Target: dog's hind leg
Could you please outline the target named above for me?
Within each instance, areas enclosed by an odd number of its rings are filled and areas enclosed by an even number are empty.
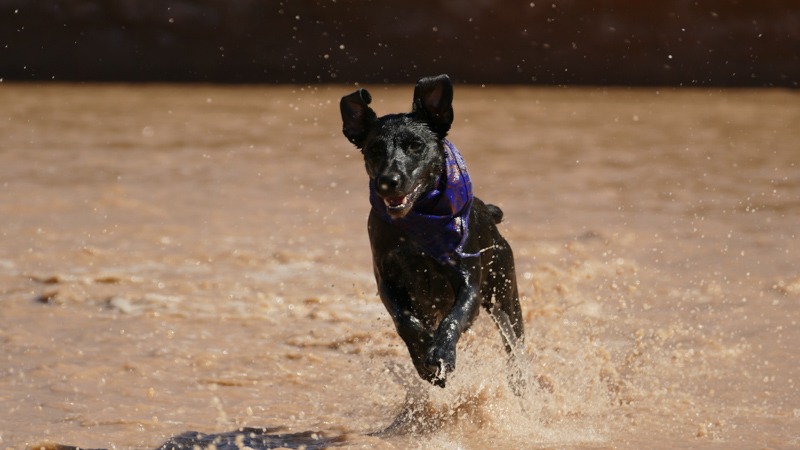
[[[511,366],[508,376],[510,384],[515,393],[519,395],[524,388],[525,382],[521,364],[524,351],[524,324],[520,305],[512,251],[508,244],[503,239],[495,248],[492,264],[492,279],[483,293],[484,305],[500,332],[505,349],[509,356]]]
[[[524,324],[519,299],[514,262],[512,250],[504,239],[495,246],[491,267],[491,273],[492,279],[488,285],[489,291],[484,293],[485,306],[504,336],[504,342],[509,352],[513,346],[521,345],[524,339]],[[493,301],[486,294],[495,297]]]

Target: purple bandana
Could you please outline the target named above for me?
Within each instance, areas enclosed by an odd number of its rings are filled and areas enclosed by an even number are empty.
[[[456,258],[476,257],[480,253],[464,253],[463,248],[467,232],[473,196],[471,183],[463,157],[453,144],[443,139],[445,155],[445,172],[435,188],[431,190],[415,201],[411,210],[403,218],[393,218],[389,215],[383,202],[377,194],[373,182],[370,182],[370,202],[377,215],[385,221],[400,228],[427,254],[443,264],[456,264]]]

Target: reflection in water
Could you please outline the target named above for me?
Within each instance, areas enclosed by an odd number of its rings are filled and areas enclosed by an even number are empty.
[[[237,444],[237,429],[248,429],[251,446],[268,446],[278,434],[291,445],[415,448],[558,447],[670,448],[713,445],[728,448],[800,446],[800,354],[800,247],[797,234],[800,192],[797,92],[777,91],[536,89],[457,87],[452,138],[467,159],[478,196],[505,209],[502,232],[514,247],[526,326],[525,364],[529,388],[520,399],[507,388],[504,351],[491,322],[482,315],[460,343],[457,369],[446,390],[416,384],[405,349],[375,294],[366,234],[367,184],[361,160],[341,136],[337,101],[349,87],[233,87],[4,85],[0,91],[0,234],[0,396],[4,409],[0,445],[17,449],[51,441],[98,448],[150,448],[187,438]],[[410,93],[406,86],[376,95],[378,113],[408,109]]]
[[[245,448],[256,449],[275,449],[280,448],[314,450],[340,446],[346,443],[345,436],[329,437],[315,432],[281,433],[282,428],[257,428],[243,427],[234,431],[214,434],[207,434],[191,431],[172,437],[157,449],[160,450],[183,450],[204,449],[227,450],[240,450]],[[54,444],[44,444],[31,447],[40,450],[81,450],[82,447]]]
[[[315,450],[340,446],[345,442],[344,437],[327,437],[315,432],[285,433],[277,433],[281,428],[266,429],[262,428],[242,428],[233,432],[208,435],[196,432],[187,432],[171,438],[158,449],[161,450],[176,450],[211,447],[217,450],[239,450],[248,447],[254,449],[268,449],[281,448]]]

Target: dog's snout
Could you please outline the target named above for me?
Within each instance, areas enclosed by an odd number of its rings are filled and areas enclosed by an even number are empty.
[[[396,191],[400,185],[401,181],[401,177],[399,173],[390,173],[379,176],[376,181],[376,186],[378,193],[383,195],[392,193]]]

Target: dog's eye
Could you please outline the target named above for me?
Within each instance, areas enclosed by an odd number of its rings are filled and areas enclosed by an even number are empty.
[[[416,153],[422,150],[423,146],[421,142],[417,141],[413,141],[409,143],[407,147],[410,152]]]

